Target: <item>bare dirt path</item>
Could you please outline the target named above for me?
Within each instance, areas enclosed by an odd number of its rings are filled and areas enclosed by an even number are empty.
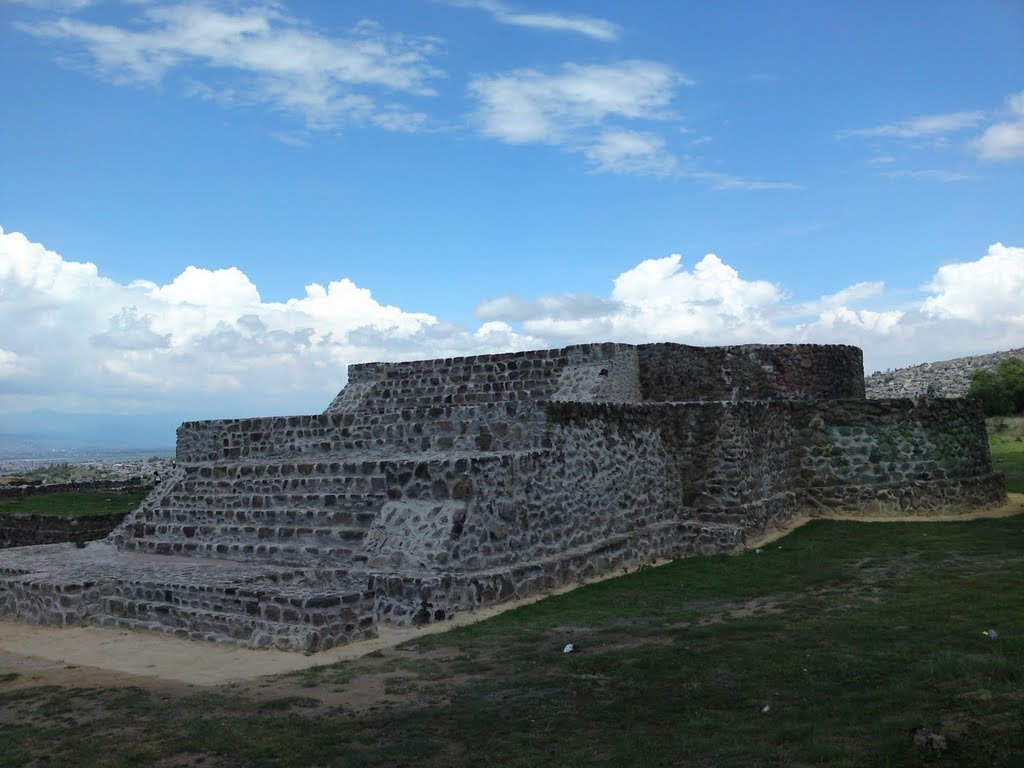
[[[451,622],[410,629],[383,627],[378,638],[311,655],[279,651],[253,650],[209,643],[200,643],[157,634],[85,627],[52,627],[0,621],[0,677],[15,675],[4,687],[8,690],[17,686],[56,685],[75,687],[108,687],[137,685],[174,691],[241,683],[257,684],[258,679],[360,658],[377,651],[383,651],[420,636],[446,631],[454,627],[479,621],[542,598],[535,597],[457,616]],[[1024,494],[1010,494],[1007,503],[998,508],[954,515],[890,517],[840,514],[825,517],[876,522],[923,522],[956,521],[1009,516],[1024,513]],[[785,529],[773,530],[748,542],[747,549],[759,547],[781,537],[815,518],[792,519]],[[558,591],[570,591],[575,585]]]

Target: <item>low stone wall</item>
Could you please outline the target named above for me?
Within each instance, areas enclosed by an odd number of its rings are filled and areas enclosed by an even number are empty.
[[[801,450],[799,488],[809,509],[858,511],[903,514],[949,509],[975,508],[1000,503],[1006,498],[1001,474],[993,472],[981,404],[973,399],[856,400],[819,405],[801,414],[798,444]]]
[[[83,542],[105,538],[124,518],[126,513],[98,515],[48,515],[0,513],[0,548],[27,546],[63,542]]]
[[[352,412],[426,404],[467,405],[508,401],[541,400],[603,401],[608,402],[852,398],[864,397],[863,360],[860,348],[840,345],[744,345],[720,347],[699,347],[668,343],[637,345],[606,343],[577,345],[557,349],[396,363],[373,363],[349,366],[347,387],[337,396],[325,413]]]
[[[177,462],[186,463],[258,459],[307,459],[312,461],[355,453],[372,455],[417,452],[525,450],[542,447],[540,435],[544,419],[542,406],[526,401],[470,406],[424,406],[355,413],[329,413],[313,415],[185,422],[177,431]]]
[[[708,555],[732,551],[743,545],[746,535],[740,527],[702,524],[694,521],[664,523],[639,531],[631,535],[610,537],[594,546],[561,553],[552,557],[485,571],[410,574],[406,571],[389,572],[380,570],[369,575],[366,582],[377,600],[377,610],[381,621],[398,626],[419,625],[450,619],[457,613],[476,609],[507,600],[537,595],[590,578],[661,559],[699,554]]]
[[[861,350],[854,346],[801,344],[700,347],[669,343],[638,345],[640,385],[643,401],[724,401],[782,399],[808,400],[854,398],[864,398],[863,358]]]
[[[636,347],[624,344],[605,343],[575,345],[559,349],[530,351],[395,363],[371,363],[348,366],[348,384],[329,406],[325,413],[347,412],[430,404],[467,405],[526,400],[549,400],[573,395],[593,399],[596,395],[586,393],[605,388],[612,363],[619,359],[617,370],[636,381]],[[631,387],[619,377],[613,388],[619,398],[631,391],[638,396],[635,384]],[[580,381],[579,373],[592,374],[586,384]]]

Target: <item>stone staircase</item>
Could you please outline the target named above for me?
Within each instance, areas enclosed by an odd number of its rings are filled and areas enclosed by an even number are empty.
[[[386,468],[383,462],[320,463],[313,465],[276,464],[266,461],[230,463],[210,466],[187,466],[157,504],[149,504],[133,518],[120,544],[127,551],[228,558],[273,563],[312,565],[327,562],[351,562],[382,504],[386,502]]]
[[[0,604],[0,611],[47,623],[88,623],[261,648],[314,651],[376,635],[379,620],[402,624],[441,620],[459,609],[535,593],[671,551],[680,554],[709,553],[742,545],[743,530],[730,522],[698,519],[666,521],[639,532],[630,529],[595,540],[594,532],[570,531],[564,545],[536,542],[537,554],[529,564],[517,563],[514,551],[488,553],[489,544],[458,549],[434,548],[431,540],[455,537],[461,524],[453,515],[473,493],[472,473],[515,471],[514,466],[549,461],[551,438],[540,402],[517,402],[514,387],[479,405],[436,403],[409,405],[411,393],[376,402],[364,401],[357,412],[202,423],[198,443],[179,442],[179,465],[107,541],[75,552],[79,566],[50,581],[36,555],[0,571],[17,606]],[[408,528],[409,514],[421,514]]]
[[[66,545],[20,548],[7,552],[0,573],[5,588],[0,591],[0,612],[40,623],[72,624],[79,623],[162,632],[193,639],[241,644],[250,647],[313,651],[377,634],[376,603],[374,596],[351,586],[346,572],[269,566],[264,563],[245,563],[223,558],[207,559],[120,551],[107,542],[94,542],[81,549],[69,549]],[[63,559],[64,567],[52,575],[54,559]]]
[[[248,583],[239,584],[232,580],[219,583],[206,571],[201,584],[170,579],[165,575],[134,580],[117,577],[113,583],[113,593],[102,597],[89,620],[95,625],[161,632],[191,639],[235,643],[257,648],[279,647],[292,650],[315,651],[330,647],[339,636],[349,641],[376,636],[377,624],[374,598],[357,591],[337,592],[338,583],[331,583],[329,592],[318,593],[304,585],[292,586],[275,582],[264,572]]]

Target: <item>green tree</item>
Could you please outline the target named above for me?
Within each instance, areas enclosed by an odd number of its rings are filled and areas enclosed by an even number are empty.
[[[1024,358],[1008,358],[1000,363],[996,371],[977,370],[972,373],[970,395],[981,400],[986,416],[1003,416],[1024,413]]]

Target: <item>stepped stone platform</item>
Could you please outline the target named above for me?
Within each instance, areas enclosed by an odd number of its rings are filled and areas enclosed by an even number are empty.
[[[348,384],[322,414],[184,423],[178,430],[176,468],[104,542],[12,548],[0,552],[0,616],[29,622],[127,627],[249,646],[314,651],[373,636],[381,622],[404,626],[447,620],[459,611],[535,594],[663,557],[726,552],[743,547],[746,536],[800,514],[839,510],[906,513],[971,509],[1004,501],[1002,477],[992,471],[982,414],[976,403],[965,399],[866,400],[860,350],[849,346],[761,345],[703,348],[674,344],[589,344],[556,349],[438,360],[349,366]]]

